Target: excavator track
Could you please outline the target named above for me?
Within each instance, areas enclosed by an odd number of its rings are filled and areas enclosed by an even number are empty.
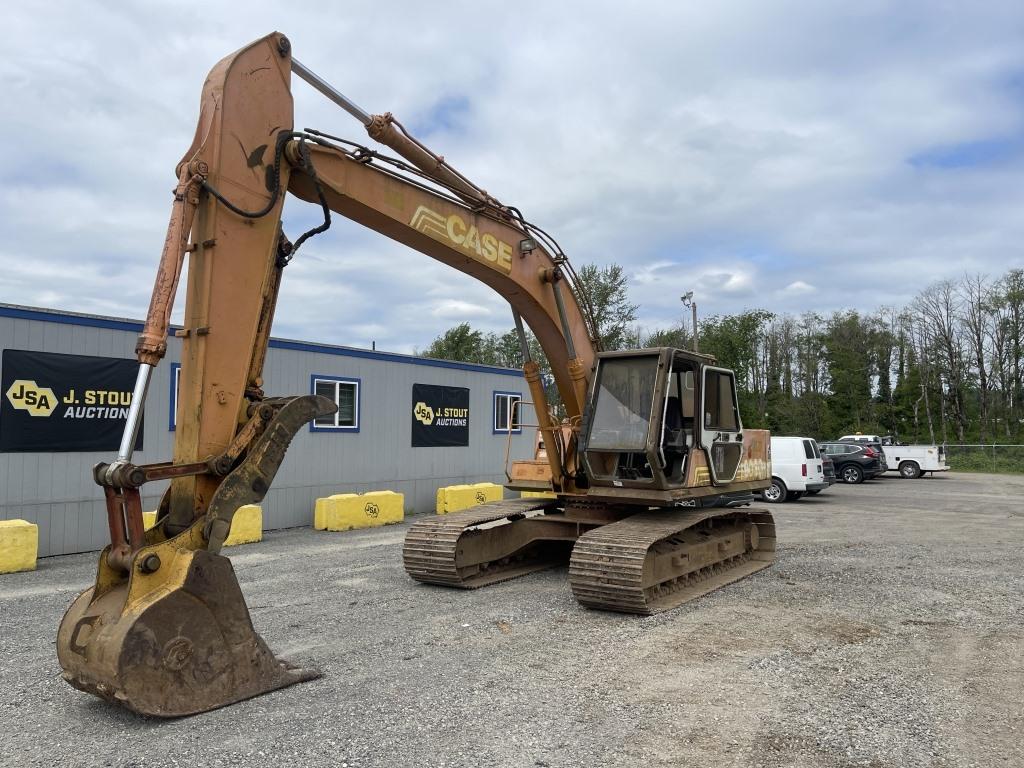
[[[544,510],[555,505],[555,501],[540,499],[514,499],[480,505],[461,511],[426,519],[412,525],[405,538],[403,548],[403,563],[408,574],[419,582],[469,589],[473,589],[514,578],[564,562],[550,544],[558,542],[535,541],[518,550],[489,561],[474,556],[474,541],[481,534],[499,527],[511,526],[543,514]]]
[[[591,608],[640,614],[651,614],[670,609],[765,568],[775,560],[775,525],[770,512],[759,509],[721,509],[712,508],[683,511],[654,511],[641,513],[590,531],[580,537],[572,552],[569,575],[572,591],[581,604]]]

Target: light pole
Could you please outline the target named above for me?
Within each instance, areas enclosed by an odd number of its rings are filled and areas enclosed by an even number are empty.
[[[691,308],[692,316],[692,328],[693,352],[699,352],[697,326],[697,304],[693,300],[693,291],[689,291],[680,298],[684,305]]]

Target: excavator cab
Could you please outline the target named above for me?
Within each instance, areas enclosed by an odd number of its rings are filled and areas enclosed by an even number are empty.
[[[709,365],[709,357],[671,348],[599,353],[581,433],[582,458],[592,485],[667,490],[690,486],[702,468],[714,486],[733,482],[743,454],[743,435],[733,371]]]

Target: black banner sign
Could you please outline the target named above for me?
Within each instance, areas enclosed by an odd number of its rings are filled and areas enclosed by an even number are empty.
[[[412,447],[459,446],[469,446],[469,396],[470,392],[468,388],[414,384],[412,391]]]
[[[130,406],[138,365],[135,360],[24,351],[7,349],[3,351],[0,385],[0,452],[42,452],[109,451],[118,449]],[[135,450],[142,450],[143,430],[140,424]]]

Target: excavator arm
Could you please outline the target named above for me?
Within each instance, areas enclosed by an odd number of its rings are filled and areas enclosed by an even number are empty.
[[[585,316],[565,278],[571,270],[563,256],[553,257],[526,223],[404,133],[390,115],[365,117],[368,133],[402,153],[411,164],[388,161],[364,148],[330,141],[323,134],[292,131],[291,49],[285,36],[275,33],[222,60],[212,71],[204,87],[196,138],[178,167],[179,185],[146,324],[136,350],[144,372],[164,355],[171,306],[186,253],[189,261],[183,340],[179,422],[184,426],[176,437],[174,464],[184,465],[217,457],[225,450],[262,393],[262,369],[282,270],[293,249],[279,228],[286,191],[361,224],[467,274],[494,288],[533,331],[548,359],[569,421],[580,420],[596,352]],[[176,526],[183,527],[213,493],[216,477],[175,480],[169,507]],[[537,371],[526,368],[540,425],[552,429]],[[564,471],[576,467],[572,456],[564,456],[551,466],[555,488],[565,487],[573,481]],[[296,68],[324,88],[330,88],[300,65]]]

